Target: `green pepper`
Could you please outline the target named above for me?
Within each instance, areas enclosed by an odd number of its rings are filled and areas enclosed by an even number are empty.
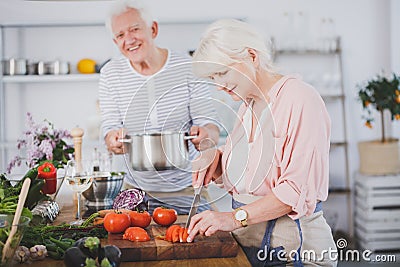
[[[88,227],[90,223],[92,223],[95,218],[99,216],[99,214],[100,213],[96,212],[92,214],[81,224],[81,227]]]
[[[29,170],[28,171],[25,175],[24,178],[32,178],[30,179],[35,180],[38,174],[37,168],[33,168]]]
[[[45,182],[43,179],[36,179],[31,182],[31,186],[30,186],[25,204],[25,207],[29,208],[30,210],[41,200],[46,197],[41,193],[41,190]]]
[[[64,254],[65,253],[61,253],[52,251],[48,251],[48,254],[50,258],[57,260],[61,260],[63,258]]]
[[[66,241],[64,241],[64,242],[54,238],[50,236],[49,238],[51,242],[53,242],[55,244],[64,251],[69,248],[73,246],[74,242]]]

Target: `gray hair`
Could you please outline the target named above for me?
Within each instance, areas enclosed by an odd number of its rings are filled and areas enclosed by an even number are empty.
[[[226,69],[228,65],[245,61],[248,56],[248,49],[250,48],[255,50],[259,57],[260,63],[260,67],[270,72],[276,73],[272,64],[270,52],[261,34],[256,31],[248,23],[233,19],[222,19],[213,23],[208,27],[203,35],[199,45],[193,56],[193,70],[196,75],[200,77],[207,77]]]
[[[105,24],[107,29],[108,29],[114,39],[114,34],[112,31],[112,21],[113,17],[120,15],[129,9],[133,9],[137,10],[142,19],[143,19],[148,26],[151,26],[152,24],[155,20],[153,16],[148,8],[145,4],[143,0],[117,0],[112,4],[108,15]]]

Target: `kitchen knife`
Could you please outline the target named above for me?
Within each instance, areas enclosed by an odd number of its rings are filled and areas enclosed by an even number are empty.
[[[195,188],[194,189],[194,198],[192,203],[191,206],[187,220],[185,226],[185,228],[189,228],[188,227],[190,223],[191,218],[197,213],[198,206],[200,202],[201,196],[201,192],[203,185],[202,183],[199,187]]]

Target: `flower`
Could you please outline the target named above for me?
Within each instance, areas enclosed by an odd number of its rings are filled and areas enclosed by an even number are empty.
[[[54,125],[47,120],[44,120],[42,124],[36,124],[33,119],[32,115],[28,111],[27,116],[27,124],[28,130],[24,132],[22,137],[16,141],[18,150],[26,148],[26,158],[16,155],[10,162],[7,168],[7,172],[10,173],[15,166],[20,166],[23,160],[26,159],[26,165],[30,168],[39,165],[45,161],[51,161],[58,168],[59,168],[66,164],[69,159],[71,159],[71,155],[74,151],[73,147],[66,144],[63,138],[72,138],[71,134],[66,130],[62,130],[54,129]]]
[[[359,99],[363,105],[363,109],[367,111],[367,116],[362,117],[366,120],[365,125],[370,128],[372,128],[372,123],[374,119],[372,117],[372,108],[376,109],[381,115],[382,136],[381,141],[386,142],[387,140],[384,129],[384,116],[383,114],[384,110],[388,110],[391,115],[391,120],[396,120],[400,119],[400,77],[393,74],[392,78],[388,78],[384,76],[377,75],[377,77],[370,80],[364,85],[358,85],[359,92],[358,93]]]

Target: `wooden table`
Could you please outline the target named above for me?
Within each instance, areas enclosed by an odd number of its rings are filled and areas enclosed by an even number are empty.
[[[131,262],[122,262],[120,266],[122,267],[133,266],[141,267],[148,266],[178,266],[201,267],[208,266],[206,267],[235,266],[241,266],[246,267],[251,265],[248,261],[246,256],[243,251],[239,245],[239,250],[236,257],[226,258],[215,258],[193,259],[173,260],[153,261]],[[64,206],[61,211],[55,222],[55,224],[74,220],[74,215],[76,211],[72,206]],[[60,266],[64,262],[55,260],[49,258],[45,260],[33,262],[32,264],[22,264],[17,266],[43,267],[47,267]],[[185,222],[186,219],[186,215],[180,215],[177,222]]]

